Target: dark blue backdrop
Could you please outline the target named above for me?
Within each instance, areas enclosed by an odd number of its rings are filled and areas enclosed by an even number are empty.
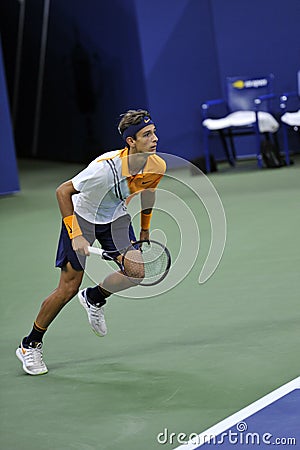
[[[5,74],[3,64],[2,50],[1,39],[0,40],[0,91],[1,95],[0,108],[0,157],[1,161],[0,168],[0,195],[4,195],[12,193],[18,192],[20,188],[19,183],[16,159],[13,135],[11,125],[9,104],[7,96],[7,92]]]
[[[252,76],[274,72],[276,92],[296,89],[296,73],[300,66],[300,0],[244,0],[119,0],[51,0],[47,52],[37,157],[76,161],[87,161],[98,154],[123,144],[116,129],[120,113],[129,108],[149,108],[158,126],[161,151],[170,152],[190,160],[202,154],[201,126],[201,103],[207,99],[222,96],[224,79],[228,75],[247,75]],[[33,125],[43,1],[27,0],[20,89],[16,127],[17,154],[30,157],[32,151]],[[0,7],[0,20],[10,95],[12,99],[16,48],[16,37],[18,13],[17,2],[2,0]],[[224,156],[216,146],[217,156]]]

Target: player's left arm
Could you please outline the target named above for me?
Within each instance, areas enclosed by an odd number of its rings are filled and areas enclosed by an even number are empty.
[[[150,224],[152,216],[152,211],[155,203],[156,193],[156,189],[161,179],[164,175],[166,170],[166,165],[165,161],[160,158],[154,159],[156,167],[152,167],[151,173],[156,174],[154,178],[152,183],[147,186],[149,187],[141,192],[141,221],[140,240],[148,240],[150,235]]]
[[[141,220],[140,239],[143,240],[149,240],[150,225],[152,214],[152,210],[155,203],[156,194],[154,189],[146,189],[141,192]]]

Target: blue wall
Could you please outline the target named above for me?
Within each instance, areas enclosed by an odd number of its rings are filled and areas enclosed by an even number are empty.
[[[275,90],[296,90],[296,74],[300,67],[300,0],[254,0],[248,1],[226,0],[212,0],[212,11],[215,31],[217,56],[219,63],[219,73],[222,80],[228,75],[235,74],[260,74],[275,73]]]
[[[148,107],[144,82],[143,66],[133,0],[112,0],[108,1],[88,0],[51,0],[50,7],[46,58],[44,71],[43,90],[37,155],[32,155],[33,145],[34,116],[36,104],[38,71],[43,4],[34,0],[27,0],[25,18],[19,100],[16,121],[16,145],[19,156],[24,156],[72,161],[86,161],[111,148],[122,145],[122,141],[117,132],[117,126],[120,114],[130,107]],[[10,96],[12,100],[15,63],[18,14],[16,3],[9,0],[3,0],[0,4],[0,23],[4,46],[4,52],[8,74]]]
[[[2,50],[1,39],[0,40],[0,94],[1,98],[0,105],[0,195],[4,195],[17,192],[20,190],[14,143],[11,122],[9,105],[8,101],[7,90],[4,67],[3,64]]]
[[[200,119],[200,105],[204,100],[225,96],[224,81],[228,75],[241,75],[258,76],[272,72],[275,76],[275,90],[279,92],[296,89],[296,73],[300,66],[300,0],[253,0],[249,1],[229,0],[177,0],[167,1],[153,0],[149,2],[142,0],[135,0],[139,27],[145,77],[150,108],[159,125],[160,135],[160,145],[163,151],[171,152],[189,159],[197,157],[202,151]],[[237,142],[237,150],[239,154],[255,153],[255,141],[250,137]],[[217,139],[212,145],[216,156],[220,158],[225,157]]]
[[[296,74],[300,67],[300,1],[296,0],[254,0],[248,1],[226,0],[212,0],[212,13],[215,33],[217,57],[223,97],[225,93],[224,81],[227,75],[242,75],[259,76],[271,73],[275,74],[274,85],[275,92],[290,91],[296,91]],[[255,154],[255,139],[251,137],[236,139],[236,148],[239,155]],[[299,141],[293,133],[290,139],[290,144],[294,151],[300,151]],[[279,142],[282,149],[282,136],[279,132]],[[298,105],[294,102],[291,106],[299,109],[299,100]],[[216,152],[217,156],[222,157],[223,151]]]
[[[217,56],[215,49],[215,43],[210,6],[210,0],[176,0],[168,1],[154,0],[150,2],[136,0],[137,16],[144,67],[145,80],[150,109],[158,125],[160,141],[160,149],[165,152],[170,152],[188,159],[199,155],[201,151],[201,118],[200,113],[201,97],[208,96],[213,96],[220,93]]]
[[[53,135],[44,140],[43,154],[47,154],[59,139],[59,135],[65,137],[63,146],[58,151],[63,151],[63,157],[69,160],[80,160],[87,161],[95,156],[116,146],[123,144],[116,130],[120,114],[130,107],[147,105],[146,94],[139,43],[139,39],[135,15],[130,12],[135,9],[132,0],[111,0],[105,3],[93,0],[82,1],[64,0],[52,0],[49,26],[48,57],[46,69],[44,107],[44,117],[50,117],[53,126],[52,131]],[[61,62],[63,68],[64,80],[60,72],[53,72],[53,67],[58,67]],[[42,123],[45,137],[49,127],[45,119]],[[62,107],[65,111],[58,111]]]
[[[129,108],[148,107],[157,123],[160,140],[160,150],[190,159],[202,155],[201,116],[201,105],[205,100],[222,96],[224,79],[228,75],[245,74],[251,76],[274,72],[276,92],[296,89],[296,72],[300,66],[300,0],[114,0],[51,0],[41,120],[37,157],[76,161],[87,161],[98,154],[122,144],[116,129],[120,113]],[[31,150],[39,48],[39,35],[41,27],[42,2],[27,0],[20,99],[16,127],[16,142],[18,155],[31,156]],[[16,2],[2,0],[0,7],[0,21],[10,92],[12,98],[17,15]],[[223,156],[215,143],[216,155]],[[83,96],[90,102],[82,101]]]

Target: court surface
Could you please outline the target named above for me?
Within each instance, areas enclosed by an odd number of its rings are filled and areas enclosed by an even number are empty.
[[[176,267],[182,270],[182,279],[175,287],[150,298],[131,299],[126,296],[114,296],[105,310],[109,334],[104,338],[97,338],[89,328],[86,315],[76,298],[69,303],[50,327],[44,339],[44,357],[49,369],[48,375],[33,377],[24,374],[14,352],[21,338],[29,332],[41,302],[56,286],[60,272],[53,266],[61,220],[55,197],[55,188],[82,169],[83,165],[19,160],[21,193],[0,198],[1,230],[1,450],[132,450],[173,449],[179,446],[178,441],[160,443],[158,437],[166,428],[169,434],[201,434],[298,377],[300,338],[299,328],[300,198],[300,162],[297,158],[293,167],[271,170],[258,170],[254,161],[240,162],[234,170],[225,164],[209,178],[217,190],[224,206],[227,222],[227,241],[221,262],[214,274],[206,283],[199,285],[198,278],[210,245],[210,223],[205,209],[194,192],[202,185],[201,177],[192,177],[187,169],[179,169],[161,183],[162,193],[152,226],[160,237],[166,237]],[[181,265],[180,252],[181,239],[195,247],[200,243],[198,256],[189,269],[185,256]],[[272,428],[259,426],[253,415],[245,420],[250,431],[272,433]],[[85,277],[83,286],[88,286],[95,277],[100,281],[108,267],[104,266]],[[290,406],[288,394],[273,404],[286,411]],[[288,436],[279,420],[276,437]],[[168,274],[175,284],[180,275],[180,271]],[[299,394],[295,400],[299,414]],[[293,436],[298,430],[287,430]],[[223,448],[232,448],[226,443]]]

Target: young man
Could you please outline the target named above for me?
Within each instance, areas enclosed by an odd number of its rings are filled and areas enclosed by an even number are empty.
[[[89,254],[88,247],[97,239],[105,251],[113,251],[120,260],[122,250],[129,246],[136,240],[130,218],[126,206],[132,196],[140,193],[141,201],[141,226],[139,239],[149,239],[150,222],[155,199],[155,190],[166,169],[166,164],[156,153],[158,139],[155,126],[148,112],[144,110],[129,110],[123,115],[118,129],[126,143],[125,149],[108,152],[95,159],[90,165],[72,179],[61,184],[57,189],[57,198],[62,217],[62,226],[57,251],[56,266],[62,269],[58,286],[43,302],[32,329],[28,336],[24,337],[16,353],[23,366],[23,370],[30,375],[46,374],[48,370],[43,360],[42,347],[43,336],[48,327],[64,306],[78,293],[79,301],[87,313],[90,326],[98,336],[105,336],[107,332],[103,306],[111,294],[134,286],[129,277],[142,278],[141,265],[133,262],[138,260],[139,249],[132,248],[129,253],[135,252],[134,257],[125,261],[127,277],[120,272],[113,272],[99,285],[78,291],[83,277],[86,258]]]

